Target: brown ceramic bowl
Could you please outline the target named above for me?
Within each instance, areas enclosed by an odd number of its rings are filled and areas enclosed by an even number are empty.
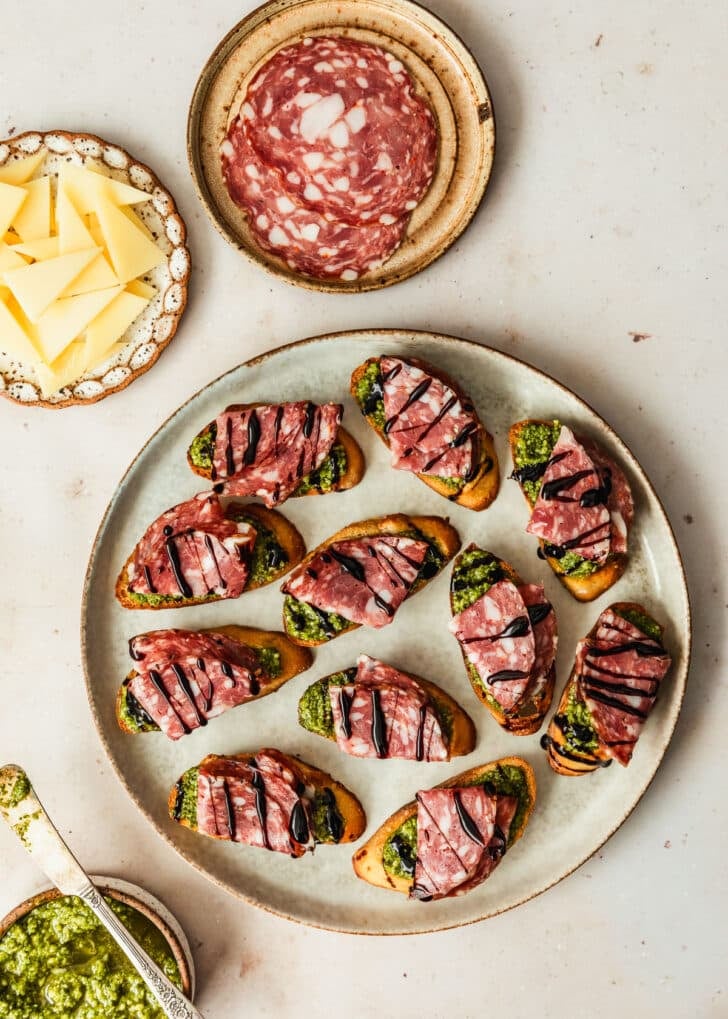
[[[148,892],[138,886],[116,878],[93,876],[93,881],[102,893],[132,907],[152,922],[165,938],[173,954],[179,970],[183,993],[192,1001],[195,991],[195,975],[194,964],[188,940],[178,922],[163,904]],[[62,897],[62,893],[56,888],[50,888],[24,900],[0,921],[0,941],[14,924],[45,903]]]
[[[444,22],[412,0],[271,0],[238,23],[219,44],[203,68],[192,97],[188,122],[188,157],[197,193],[214,225],[228,241],[263,268],[284,278],[287,282],[324,292],[356,293],[391,285],[419,272],[446,251],[467,227],[483,198],[494,160],[495,127],[490,96],[482,73],[468,47]],[[352,281],[314,279],[291,270],[283,260],[259,248],[249,228],[246,214],[230,199],[221,170],[220,147],[254,73],[281,47],[299,42],[305,37],[326,34],[368,41],[392,53],[404,63],[414,80],[418,93],[427,98],[438,122],[440,147],[439,160],[430,189],[413,213],[404,241],[384,265]]]

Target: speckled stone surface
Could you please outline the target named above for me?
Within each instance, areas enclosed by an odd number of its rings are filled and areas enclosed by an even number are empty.
[[[40,2],[8,21],[3,37],[3,106],[0,133],[64,126],[112,137],[158,171],[177,199],[189,229],[194,268],[190,305],[175,342],[133,387],[94,406],[49,413],[0,401],[0,428],[6,452],[0,472],[0,522],[4,536],[0,619],[3,659],[0,757],[25,765],[44,802],[87,868],[145,883],[179,916],[196,952],[200,1008],[210,1017],[323,1015],[332,1008],[355,1017],[481,1016],[486,1008],[516,1016],[565,1016],[587,1006],[590,1015],[723,1016],[728,1010],[725,966],[728,826],[724,798],[726,681],[724,479],[715,471],[723,462],[725,420],[726,210],[722,181],[727,154],[723,58],[727,41],[723,5],[619,4],[601,12],[593,4],[525,3],[508,8],[455,0],[433,0],[432,7],[469,41],[489,78],[498,124],[496,166],[484,207],[454,249],[423,274],[389,291],[341,298],[295,290],[262,274],[217,236],[193,194],[184,146],[187,105],[200,68],[219,39],[252,4],[130,4],[106,10],[81,0],[72,11]],[[96,527],[122,473],[145,440],[178,405],[207,381],[250,356],[305,335],[361,326],[407,326],[464,335],[515,354],[560,378],[594,406],[617,430],[649,472],[676,530],[688,570],[695,620],[693,669],[676,735],[651,788],[627,824],[579,871],[541,897],[503,916],[457,931],[414,938],[364,939],[315,931],[264,914],[217,891],[174,855],[147,825],[112,773],[91,722],[81,675],[78,623],[82,579]],[[42,880],[10,832],[0,831],[0,914],[41,886]],[[72,62],[67,55],[76,28],[84,38]]]

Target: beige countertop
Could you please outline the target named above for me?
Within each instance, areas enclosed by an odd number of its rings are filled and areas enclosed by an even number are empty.
[[[90,871],[115,874],[148,886],[175,912],[190,936],[198,966],[200,1007],[210,1019],[340,1013],[355,1017],[480,1016],[490,1011],[516,1016],[728,1016],[725,953],[728,934],[727,818],[724,793],[726,681],[725,484],[727,265],[725,179],[728,109],[724,64],[728,32],[722,3],[622,2],[610,6],[526,0],[511,7],[460,0],[431,0],[430,5],[468,41],[489,79],[498,127],[496,166],[487,197],[472,226],[445,257],[418,277],[387,291],[339,298],[300,290],[263,274],[229,247],[209,223],[193,192],[184,148],[187,107],[197,75],[217,41],[254,4],[229,0],[111,4],[20,4],[0,37],[0,137],[32,128],[87,130],[118,142],[154,169],[174,194],[188,225],[194,266],[190,305],[177,337],[153,370],[122,393],[91,407],[49,412],[0,401],[0,428],[6,453],[0,471],[0,525],[2,531],[0,759],[24,764],[48,808]],[[123,472],[146,438],[194,391],[241,360],[303,336],[361,326],[400,326],[452,333],[493,345],[550,372],[588,401],[612,424],[643,463],[668,511],[685,559],[694,609],[694,656],[686,702],[671,746],[650,789],[628,822],[591,860],[559,885],[517,910],[472,927],[415,938],[358,938],[302,928],[227,897],[185,864],[148,827],[112,772],[91,722],[80,665],[79,610],[84,570],[99,520]],[[0,916],[42,884],[39,874],[10,833],[0,829]]]

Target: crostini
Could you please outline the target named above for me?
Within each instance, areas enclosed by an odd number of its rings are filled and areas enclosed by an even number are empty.
[[[524,583],[512,566],[492,553],[472,544],[455,559],[450,586],[451,621],[450,630],[459,642],[466,670],[474,692],[500,725],[507,731],[519,735],[528,735],[539,729],[552,701],[555,679],[555,660],[558,637],[555,612],[540,584]]]
[[[189,829],[219,840],[241,843],[299,857],[318,844],[335,844],[356,841],[364,831],[366,818],[358,799],[340,783],[325,772],[279,750],[266,748],[256,752],[225,756],[211,754],[183,774],[171,790],[168,803],[170,818]]]
[[[536,801],[536,786],[533,768],[520,757],[508,757],[470,769],[431,789],[417,793],[416,799],[393,814],[352,857],[356,875],[374,886],[403,893],[414,899],[425,901],[459,895],[474,888],[488,878],[503,856],[523,834]]]
[[[351,392],[366,419],[392,453],[392,467],[414,473],[426,484],[441,495],[469,509],[481,511],[492,503],[499,490],[499,467],[492,437],[481,422],[471,400],[454,379],[425,361],[391,355],[370,358],[355,369],[351,378]]]
[[[254,505],[230,504],[224,508],[215,493],[202,493],[166,511],[148,528],[123,566],[116,584],[116,597],[123,607],[131,609],[160,609],[181,607],[237,597],[242,593],[268,584],[280,578],[304,556],[305,548],[301,535],[287,519],[277,512]]]
[[[437,685],[365,655],[360,655],[356,666],[325,677],[310,686],[299,699],[298,721],[305,729],[337,743],[340,750],[355,757],[398,758],[420,761],[446,761],[471,752],[475,745],[475,729],[471,719],[454,699]]]
[[[663,644],[663,628],[641,604],[630,602],[617,602],[603,611],[585,639],[577,645],[574,666],[555,713],[541,742],[553,771],[566,776],[580,776],[609,765],[615,760],[625,767],[629,764],[637,741],[672,661]]]
[[[296,675],[310,667],[313,656],[308,649],[296,646],[281,633],[234,625],[196,631],[174,629],[158,630],[136,635],[129,642],[129,651],[135,665],[120,687],[116,703],[117,722],[123,731],[134,734],[161,730],[170,740],[176,740],[202,726],[229,709],[272,693]]]
[[[249,403],[229,406],[193,438],[187,454],[188,464],[196,474],[214,483],[218,493],[235,497],[260,497],[270,509],[291,497],[324,494],[349,489],[358,484],[364,474],[364,459],[356,440],[340,426],[343,407],[337,404],[319,405],[306,401],[278,404]]]
[[[280,588],[286,596],[283,611],[284,630],[295,643],[310,646],[323,644],[361,625],[378,628],[391,623],[397,610],[405,599],[419,590],[443,569],[461,545],[458,533],[445,519],[434,516],[412,516],[393,514],[352,524],[337,532],[305,557]]]
[[[524,420],[513,425],[510,430],[510,445],[514,468],[511,477],[518,481],[531,511],[531,517],[526,530],[540,538],[539,555],[546,560],[561,582],[578,601],[590,601],[602,594],[619,579],[627,565],[627,537],[635,512],[630,486],[621,468],[591,440],[578,436],[558,421]]]

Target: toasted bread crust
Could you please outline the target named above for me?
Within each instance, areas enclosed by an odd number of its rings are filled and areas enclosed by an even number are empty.
[[[548,681],[536,699],[530,698],[519,709],[517,713],[509,714],[489,702],[482,687],[471,680],[467,657],[462,647],[458,642],[464,665],[474,693],[504,730],[515,735],[531,735],[539,730],[552,702],[556,675],[555,662],[548,673]],[[517,586],[525,583],[515,569],[507,562],[494,556],[500,563],[506,576]],[[472,542],[463,552],[464,554],[479,547]],[[453,615],[455,614],[451,592],[450,604]],[[454,568],[458,567],[456,561]]]
[[[405,514],[392,514],[350,524],[336,532],[305,556],[299,564],[304,567],[336,541],[401,534],[416,529],[436,545],[444,560],[442,567],[434,577],[414,583],[407,597],[414,594],[438,575],[460,547],[460,538],[458,533],[446,519],[436,516],[409,516]],[[331,638],[320,640],[303,639],[286,631],[290,640],[297,644],[310,647],[319,646],[358,627],[362,624],[352,623],[348,627]]]
[[[476,731],[471,718],[453,697],[436,684],[413,673],[403,673],[421,686],[435,704],[442,703],[449,712],[452,718],[452,729],[450,739],[448,744],[449,758],[467,755],[475,748]],[[335,735],[322,737],[336,742]]]
[[[537,539],[545,559],[564,587],[580,602],[589,602],[594,600],[615,584],[624,572],[628,563],[628,555],[611,553],[604,565],[587,577],[573,577],[562,572],[558,560],[546,555],[544,550],[546,543],[543,539]],[[516,423],[509,429],[509,442],[512,459],[515,465],[515,455],[516,445],[521,432],[526,426],[535,424],[548,425],[552,422],[539,419],[527,419]],[[531,511],[533,506],[522,486],[520,488]]]
[[[562,751],[563,745],[563,735],[553,719],[567,709],[570,692],[577,682],[576,666],[574,665],[563,690],[556,710],[545,735],[547,759],[552,769],[559,774],[569,777],[578,777],[597,770],[612,758],[600,746],[594,751],[573,755]],[[647,615],[653,618],[641,604],[634,602],[615,602],[608,607],[619,614],[621,610],[633,610]],[[598,618],[586,636],[588,640],[595,636],[598,625]]]
[[[250,578],[243,593],[272,583],[279,579],[301,560],[305,553],[305,546],[301,534],[289,520],[278,512],[258,505],[231,503],[225,513],[234,519],[236,514],[243,513],[258,520],[264,527],[273,532],[278,542],[288,556],[288,561],[265,582],[255,582]],[[123,608],[150,611],[171,608],[178,608],[224,600],[221,596],[215,595],[189,599],[166,597],[154,604],[139,602],[133,598],[129,588],[128,572],[136,551],[136,545],[122,568],[115,585],[115,596]]]
[[[300,777],[303,782],[318,789],[329,787],[333,792],[338,810],[344,822],[344,831],[338,844],[356,841],[363,833],[366,826],[366,817],[361,804],[356,796],[341,783],[325,772],[294,756],[286,754],[274,748],[262,748],[257,751],[232,755],[223,755],[209,754],[196,766],[200,768],[220,761],[231,760],[249,764],[259,753],[265,753],[278,758]],[[198,829],[185,818],[174,819],[174,811],[176,804],[177,790],[176,783],[171,789],[168,799],[168,808],[170,816],[183,826],[195,831]],[[216,839],[220,836],[208,836]]]
[[[365,464],[363,454],[357,442],[344,428],[340,426],[335,437],[335,443],[343,446],[346,453],[347,463],[346,470],[332,487],[330,491],[325,493],[312,489],[305,493],[306,496],[316,496],[350,489],[360,482],[364,474]],[[199,467],[192,462],[190,451],[188,448],[187,461],[189,467],[195,474],[212,482],[212,472]],[[262,402],[252,402],[245,404],[233,404],[225,408],[226,411],[244,411],[268,405]],[[212,421],[194,437],[199,438],[213,425]]]
[[[272,648],[280,653],[281,669],[279,675],[272,679],[260,693],[249,699],[256,700],[274,692],[295,676],[306,670],[312,665],[313,656],[309,650],[293,644],[282,631],[270,631],[231,624],[205,629],[200,629],[200,633],[220,634],[254,649]],[[132,669],[118,690],[116,701],[116,720],[121,730],[132,735],[139,735],[138,731],[127,727],[122,716],[122,706],[127,684],[138,673]]]
[[[408,894],[413,882],[409,879],[390,875],[385,871],[382,861],[383,850],[387,841],[400,825],[417,814],[417,802],[412,801],[398,810],[385,821],[361,848],[357,850],[352,858],[353,868],[358,877],[375,886]],[[528,823],[536,801],[536,782],[532,767],[522,757],[511,756],[474,767],[439,784],[436,788],[448,788],[469,784],[497,766],[517,766],[524,772],[531,801],[519,829],[511,833],[509,848],[521,837]]]
[[[484,510],[493,502],[499,492],[500,478],[498,459],[492,436],[478,418],[481,428],[481,446],[480,465],[477,475],[461,489],[455,498],[451,489],[439,478],[424,474],[415,475],[429,487],[447,499],[474,511]],[[447,374],[424,360],[410,357],[402,357],[406,362],[428,373],[451,388],[461,400],[471,402],[469,398],[457,381]],[[372,357],[354,370],[351,377],[350,390],[355,402],[357,386],[371,364],[379,364],[381,357]],[[378,428],[367,416],[367,421],[385,445],[389,448],[389,442],[382,428]]]

